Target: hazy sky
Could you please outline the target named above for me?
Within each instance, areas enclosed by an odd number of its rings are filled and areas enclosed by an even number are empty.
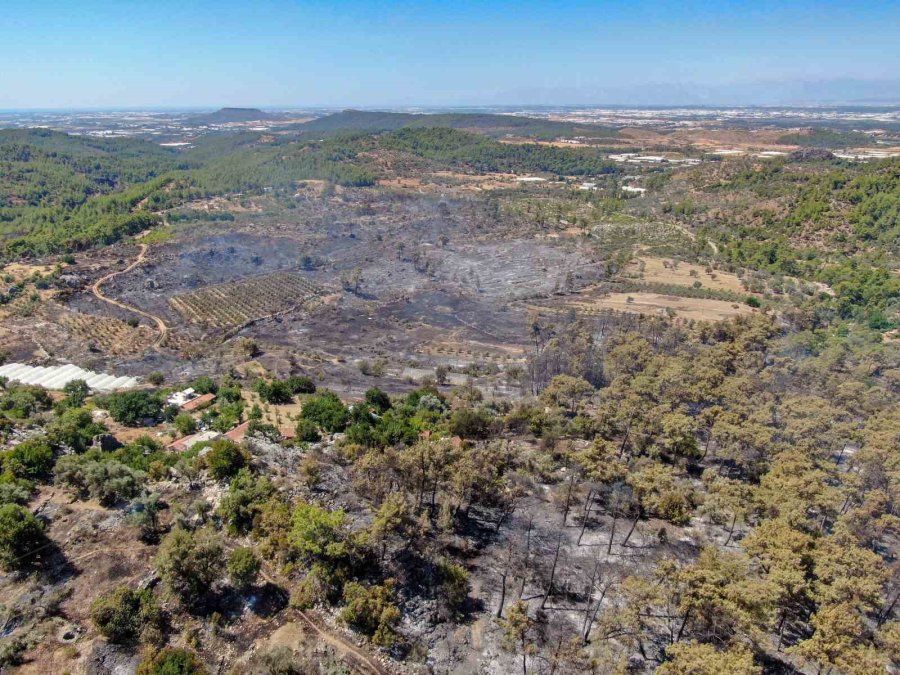
[[[897,0],[841,2],[767,2],[683,2],[679,0],[566,2],[505,2],[450,0],[439,2],[322,2],[259,0],[2,0],[0,19],[0,108],[157,106],[448,105],[513,102],[556,95],[586,104],[644,88],[704,85],[715,91],[731,91],[753,82],[838,79],[895,80],[900,76],[900,4]]]

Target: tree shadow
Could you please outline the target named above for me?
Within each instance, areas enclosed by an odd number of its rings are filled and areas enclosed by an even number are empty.
[[[247,600],[248,608],[257,616],[263,618],[270,618],[276,615],[287,607],[289,602],[289,595],[286,590],[270,582],[265,582],[264,584],[254,587]]]

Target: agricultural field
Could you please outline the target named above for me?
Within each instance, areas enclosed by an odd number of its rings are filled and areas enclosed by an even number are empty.
[[[325,295],[322,288],[300,273],[276,273],[213,286],[170,298],[171,305],[190,322],[214,329],[226,331],[241,327],[252,321],[299,309],[311,309]]]

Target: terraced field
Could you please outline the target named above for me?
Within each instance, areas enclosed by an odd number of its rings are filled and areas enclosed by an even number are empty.
[[[104,353],[119,355],[138,354],[149,348],[154,341],[155,333],[151,328],[145,325],[134,327],[117,318],[92,315],[78,312],[65,312],[60,320],[73,337]]]
[[[236,328],[253,321],[303,307],[312,307],[324,293],[323,289],[303,275],[295,272],[280,272],[207,287],[170,298],[170,305],[189,322],[210,328],[227,330]]]

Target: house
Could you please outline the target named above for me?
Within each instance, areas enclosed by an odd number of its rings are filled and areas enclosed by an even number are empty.
[[[197,411],[207,407],[215,401],[216,395],[211,393],[207,393],[187,401],[180,406],[182,410],[189,413]]]
[[[188,388],[182,391],[175,392],[168,397],[167,404],[182,407],[187,402],[198,396],[193,388]]]
[[[220,433],[212,430],[208,430],[179,439],[168,446],[170,450],[181,452],[191,449],[196,444],[204,442],[213,441],[221,437]]]
[[[249,425],[249,421],[247,421],[225,433],[225,437],[236,443],[240,443],[244,438],[246,436]]]

